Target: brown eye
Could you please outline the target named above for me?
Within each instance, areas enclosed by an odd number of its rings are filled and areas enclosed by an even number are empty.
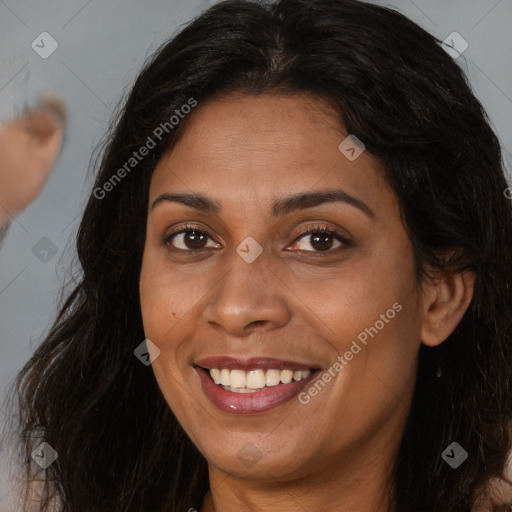
[[[168,236],[165,240],[165,245],[169,246],[170,245],[175,249],[187,251],[201,250],[207,247],[209,237],[208,234],[201,230],[194,228],[185,228]],[[218,244],[213,244],[213,247],[218,247]]]
[[[345,246],[351,246],[350,241],[335,230],[332,229],[325,226],[317,226],[309,229],[298,238],[294,244],[299,250],[311,252],[328,252],[332,249],[336,249]]]
[[[329,234],[321,233],[323,234],[319,234],[311,235],[310,242],[311,246],[317,250],[321,251],[330,249],[333,244],[333,236]]]

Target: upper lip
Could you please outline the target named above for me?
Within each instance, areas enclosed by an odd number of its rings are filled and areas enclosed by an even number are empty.
[[[293,371],[315,369],[319,369],[319,365],[300,363],[295,361],[278,359],[269,357],[256,357],[246,358],[227,356],[212,356],[196,360],[194,365],[209,369],[213,368],[222,369],[238,369],[248,371],[256,369],[277,369],[281,370],[288,369]]]

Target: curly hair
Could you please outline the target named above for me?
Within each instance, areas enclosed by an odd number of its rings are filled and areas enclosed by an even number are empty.
[[[226,0],[209,8],[158,49],[147,62],[115,115],[102,149],[94,191],[100,190],[169,115],[193,97],[200,103],[230,93],[291,95],[303,92],[329,101],[349,133],[355,134],[382,165],[384,177],[398,199],[402,219],[414,251],[418,282],[428,276],[428,267],[451,273],[472,270],[476,275],[474,296],[463,318],[452,334],[438,347],[421,346],[413,401],[393,473],[396,512],[467,512],[492,479],[502,476],[511,445],[512,389],[512,205],[503,192],[507,188],[500,145],[483,108],[471,90],[465,74],[442,47],[441,42],[395,10],[355,0],[279,0],[274,2]],[[38,510],[49,511],[51,496],[59,498],[59,510],[70,512],[109,510],[113,512],[181,511],[200,506],[209,487],[207,464],[169,409],[152,372],[133,357],[134,348],[144,339],[138,288],[145,234],[149,186],[157,161],[176,144],[187,125],[187,117],[176,129],[166,132],[156,147],[102,199],[92,191],[76,237],[80,274],[48,334],[17,377],[13,387],[18,405],[17,434],[25,481],[34,480],[41,471],[29,457],[42,438],[58,452],[59,458],[43,472],[45,494]],[[470,453],[468,460],[455,471],[442,461],[441,453],[455,439]]]

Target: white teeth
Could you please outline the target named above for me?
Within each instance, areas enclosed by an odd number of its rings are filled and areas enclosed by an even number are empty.
[[[221,373],[219,369],[214,368],[210,370],[210,374],[212,378],[216,384],[220,384],[221,382]]]
[[[246,386],[246,372],[242,370],[240,370],[234,369],[236,370],[231,370],[230,383],[231,387],[240,388],[245,388]]]
[[[233,392],[244,393],[249,393],[256,392],[257,390],[246,388],[239,388],[231,386],[223,386],[225,389]]]
[[[280,382],[280,370],[274,369],[270,369],[266,371],[266,386],[274,386],[279,384]]]
[[[265,387],[266,380],[264,370],[258,369],[247,372],[246,387],[252,389],[260,389]]]
[[[231,382],[230,376],[230,372],[231,373],[229,369],[222,369],[220,372],[220,383],[223,385],[229,386]]]
[[[290,370],[282,370],[280,375],[280,379],[282,383],[286,384],[292,381],[294,374],[294,372]]]
[[[293,380],[298,381],[307,377],[311,374],[311,370],[299,370],[295,371],[286,369],[285,370],[269,369],[265,371],[262,369],[257,369],[246,372],[244,370],[234,369],[232,370],[226,369],[210,368],[210,375],[214,382],[229,391],[245,393],[252,392],[266,388],[279,385],[280,383],[287,384]]]

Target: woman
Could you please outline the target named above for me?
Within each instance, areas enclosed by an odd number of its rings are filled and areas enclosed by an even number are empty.
[[[230,512],[244,507],[251,510],[470,511],[496,504],[493,510],[506,510],[510,502],[496,486],[506,475],[507,452],[511,449],[512,215],[498,142],[461,71],[435,38],[393,10],[352,0],[283,0],[271,3],[230,0],[210,8],[156,53],[137,79],[109,139],[78,234],[77,249],[83,272],[47,337],[18,377],[22,450],[29,479],[46,477],[46,493],[58,510],[173,511]],[[34,462],[38,455],[50,463],[44,471]]]

